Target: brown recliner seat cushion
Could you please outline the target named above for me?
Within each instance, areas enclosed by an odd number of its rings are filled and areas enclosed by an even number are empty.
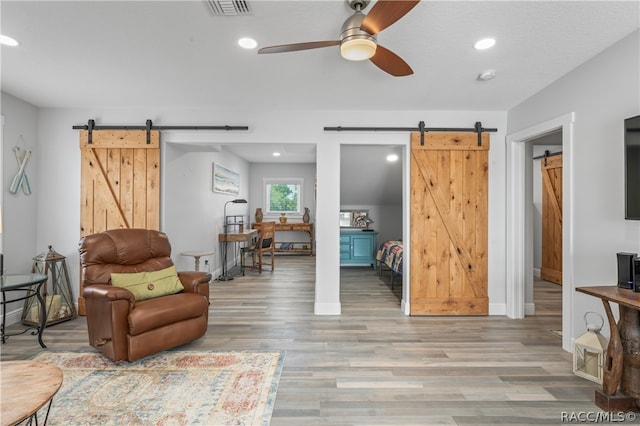
[[[208,309],[208,305],[207,300],[198,294],[194,293],[179,293],[177,294],[169,295],[137,302],[134,309],[130,313],[128,318],[130,335],[138,335],[154,329],[181,321],[202,316],[204,310]]]

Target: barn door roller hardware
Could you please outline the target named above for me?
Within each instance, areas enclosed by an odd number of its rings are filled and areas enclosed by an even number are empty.
[[[544,158],[544,165],[547,166],[547,158],[552,156],[561,155],[562,153],[562,151],[556,152],[551,153],[549,150],[545,150],[544,154],[533,157],[534,160]]]
[[[336,127],[324,127],[324,131],[399,131],[407,131],[411,132],[416,131],[420,132],[421,137],[420,144],[424,146],[424,136],[426,132],[475,132],[478,136],[478,146],[481,146],[481,134],[484,132],[497,132],[497,128],[483,128],[481,122],[476,122],[474,128],[451,128],[441,127],[427,128],[424,121],[420,121],[417,127],[344,127],[340,126]]]
[[[237,130],[248,130],[249,126],[231,126],[227,125],[221,126],[154,126],[149,118],[143,126],[135,126],[95,125],[95,120],[89,119],[87,125],[74,125],[72,129],[79,130],[88,130],[88,143],[92,144],[92,134],[93,130],[145,130],[147,135],[147,144],[150,144],[150,134],[151,130],[224,130],[228,131]]]

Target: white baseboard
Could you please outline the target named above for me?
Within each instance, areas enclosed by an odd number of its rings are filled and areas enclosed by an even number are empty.
[[[489,304],[489,315],[506,315],[506,303],[495,303],[493,304]],[[535,303],[525,303],[525,315],[535,315]]]
[[[22,309],[19,308],[7,313],[6,316],[6,324],[4,325],[8,326],[13,324],[20,323],[22,319]]]
[[[490,303],[489,306],[489,315],[502,315],[502,316],[506,315],[506,303]]]
[[[525,316],[531,316],[535,315],[535,303],[525,303]]]
[[[535,278],[540,278],[541,274],[541,272],[540,268],[533,268],[533,274]]]
[[[333,303],[324,303],[316,302],[314,305],[314,315],[341,315],[341,305],[339,302]]]
[[[410,316],[410,306],[409,302],[405,299],[404,298],[402,299],[401,308],[403,313],[408,316],[409,314]]]

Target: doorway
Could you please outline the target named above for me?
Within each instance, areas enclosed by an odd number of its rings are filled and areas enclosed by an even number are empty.
[[[562,132],[558,130],[547,135],[533,139],[527,143],[532,144],[533,152],[532,182],[533,186],[532,209],[533,241],[533,280],[532,299],[527,299],[526,315],[535,315],[541,317],[546,317],[549,321],[545,323],[546,331],[559,338],[557,343],[561,344],[562,330],[561,316],[562,311],[562,225]]]
[[[507,293],[507,315],[511,318],[523,318],[525,314],[526,291],[533,283],[532,216],[530,204],[532,195],[532,162],[533,152],[531,140],[560,131],[562,136],[563,158],[562,186],[563,190],[563,226],[562,235],[563,243],[562,254],[563,260],[562,283],[562,348],[567,351],[571,351],[572,309],[571,304],[574,288],[572,277],[573,263],[572,254],[572,207],[570,201],[572,197],[572,188],[571,173],[574,113],[570,113],[507,136],[507,252],[506,261]]]
[[[341,247],[340,258],[341,294],[346,296],[350,286],[359,280],[376,286],[376,293],[386,292],[397,299],[400,305],[402,294],[402,276],[395,276],[392,281],[389,270],[384,270],[381,276],[376,259],[377,250],[383,242],[391,240],[403,240],[404,224],[403,196],[404,145],[364,145],[342,144],[340,148],[340,212],[365,213],[370,222],[360,230],[357,224],[353,225],[341,223],[340,232]],[[368,256],[362,257],[363,253],[349,252],[349,241],[355,243],[352,250],[361,251],[366,248]],[[363,299],[363,303],[369,300]]]

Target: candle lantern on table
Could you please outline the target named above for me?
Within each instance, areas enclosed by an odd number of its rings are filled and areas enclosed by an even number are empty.
[[[604,318],[593,312],[587,312],[584,317],[587,329],[586,333],[576,339],[574,343],[573,366],[573,372],[577,375],[600,384],[603,382],[603,368],[608,342],[606,338],[599,333],[604,324]],[[592,323],[588,322],[588,317],[590,314],[600,317],[600,324]]]

